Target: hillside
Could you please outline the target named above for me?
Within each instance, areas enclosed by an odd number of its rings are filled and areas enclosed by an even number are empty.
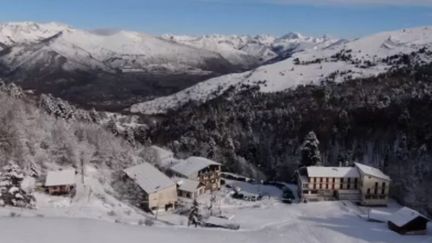
[[[272,64],[266,65],[245,73],[231,74],[211,79],[169,96],[159,98],[132,106],[130,111],[138,113],[149,114],[163,113],[170,109],[175,109],[189,102],[203,103],[222,94],[231,88],[236,92],[240,91],[246,86],[258,86],[261,92],[276,92],[297,87],[298,85],[319,84],[329,81],[342,82],[349,79],[372,77],[406,65],[406,61],[411,55],[415,55],[417,64],[429,63],[432,59],[430,48],[432,44],[432,28],[425,27],[380,33],[348,42],[341,41],[324,48],[310,49],[296,53],[291,58]]]
[[[160,116],[161,121],[150,130],[150,137],[154,143],[168,145],[179,156],[199,155],[223,161],[225,170],[237,172],[260,178],[264,177],[271,180],[292,180],[300,158],[299,148],[305,135],[310,131],[315,131],[320,141],[321,156],[325,165],[336,165],[356,161],[378,167],[392,177],[391,191],[393,196],[405,205],[412,206],[432,213],[432,201],[430,187],[432,175],[432,140],[430,111],[432,92],[432,66],[414,67],[413,63],[408,67],[370,78],[352,80],[340,83],[332,82],[316,86],[312,85],[302,86],[284,92],[268,93],[260,91],[259,87],[251,87],[239,93],[229,90],[222,95],[204,104],[189,103],[177,111],[170,111],[164,116]]]

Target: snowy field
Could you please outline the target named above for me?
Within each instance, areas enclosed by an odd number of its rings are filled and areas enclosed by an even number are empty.
[[[87,190],[81,189],[82,194],[77,194],[73,200],[62,197],[53,197],[38,193],[38,208],[34,210],[10,208],[0,208],[0,242],[17,243],[93,243],[142,242],[174,242],[179,243],[212,242],[234,243],[238,242],[253,243],[280,242],[331,243],[335,242],[354,243],[376,242],[391,243],[432,243],[432,225],[429,225],[428,234],[423,236],[402,236],[387,229],[386,224],[366,221],[369,208],[359,207],[351,203],[342,201],[292,204],[285,204],[280,202],[281,192],[277,187],[228,180],[227,183],[243,191],[251,193],[259,193],[267,195],[263,200],[252,202],[235,199],[230,196],[230,189],[225,187],[216,194],[217,201],[214,205],[224,216],[229,217],[232,222],[240,225],[240,230],[236,231],[231,230],[187,227],[187,217],[176,214],[161,213],[156,220],[150,215],[137,210],[106,195],[102,196],[94,196],[103,191],[97,189],[98,181],[92,181],[93,193],[89,194]],[[393,212],[401,207],[393,202],[386,208],[378,208],[384,211]],[[204,208],[210,197],[208,194],[200,198],[200,203]],[[151,226],[146,226],[142,221],[151,217],[156,222]]]
[[[234,231],[215,229],[189,228],[185,226],[136,226],[118,223],[112,223],[90,219],[68,218],[22,217],[4,217],[0,219],[0,233],[2,242],[15,243],[50,243],[54,242],[73,243],[96,243],[135,242],[174,242],[183,243],[206,242],[210,243],[217,242],[245,242],[250,243],[277,242],[342,242],[346,243],[357,242],[376,242],[403,243],[412,242],[427,243],[432,242],[431,224],[427,236],[401,236],[387,229],[386,225],[381,223],[371,223],[362,218],[362,210],[348,203],[340,202],[327,202],[287,205],[274,202],[272,205],[235,210],[235,219],[241,225],[242,229],[238,231]]]

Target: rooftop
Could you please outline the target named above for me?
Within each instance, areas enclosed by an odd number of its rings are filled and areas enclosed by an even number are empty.
[[[355,166],[363,173],[368,175],[386,180],[391,180],[389,176],[385,174],[380,170],[371,166],[370,166],[363,164],[359,163],[355,163]]]
[[[72,185],[76,184],[75,175],[75,170],[73,169],[67,169],[69,170],[53,171],[49,171],[47,174],[46,180],[45,182],[45,186],[57,186],[68,185]]]
[[[342,178],[349,177],[354,178],[359,176],[358,170],[354,167],[334,167],[314,166],[310,166],[308,167],[307,168],[307,173],[309,177],[329,177]]]
[[[123,171],[140,186],[145,192],[150,193],[156,192],[162,189],[175,185],[175,183],[168,177],[152,165],[146,162],[126,169]]]
[[[399,227],[401,227],[418,217],[422,217],[428,220],[429,221],[430,219],[416,211],[407,207],[404,207],[402,208],[391,215],[388,219],[388,221],[392,222],[394,224]]]
[[[198,187],[199,187],[200,183],[200,182],[193,180],[182,178],[175,178],[172,180],[176,181],[177,184],[180,190],[190,192],[195,192]]]
[[[185,160],[183,160],[171,167],[171,170],[181,175],[188,177],[198,172],[199,171],[212,165],[220,165],[220,163],[201,157],[190,157]]]

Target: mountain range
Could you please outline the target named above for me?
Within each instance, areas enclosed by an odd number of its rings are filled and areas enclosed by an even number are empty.
[[[152,36],[142,33],[127,31],[113,31],[109,32],[80,30],[63,24],[55,23],[42,24],[30,22],[0,24],[0,77],[7,81],[17,83],[26,89],[32,89],[40,93],[50,93],[83,106],[118,111],[133,104],[174,93],[207,79],[225,74],[245,71],[270,62],[274,62],[290,56],[294,53],[306,49],[330,44],[336,41],[326,37],[320,38],[303,37],[299,34],[291,34],[278,38],[267,36],[248,37],[244,36],[206,36],[197,38],[174,36]]]

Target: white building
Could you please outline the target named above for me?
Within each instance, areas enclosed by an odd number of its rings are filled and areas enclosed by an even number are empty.
[[[314,201],[323,200],[332,200],[336,199],[343,200],[348,200],[361,203],[363,205],[386,205],[388,198],[390,178],[379,170],[375,168],[356,162],[354,167],[334,167],[310,166],[299,170],[298,175],[299,193],[303,199]]]
[[[177,201],[177,192],[176,183],[152,165],[148,163],[144,163],[125,169],[124,172],[129,178],[141,188],[144,193],[143,204],[145,208],[152,211],[162,209],[167,210],[171,208],[174,208]]]

